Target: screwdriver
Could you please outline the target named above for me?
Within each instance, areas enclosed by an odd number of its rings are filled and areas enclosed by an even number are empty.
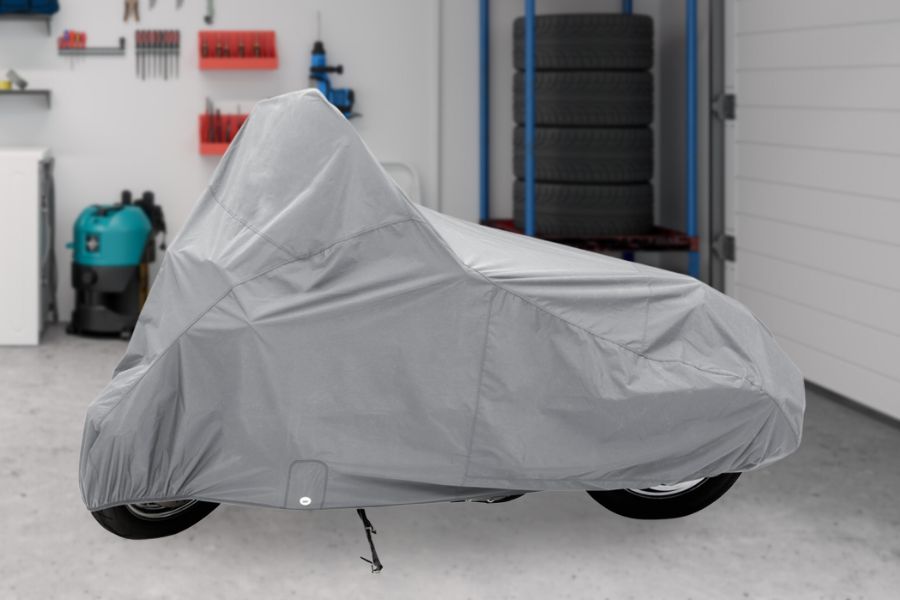
[[[162,51],[164,80],[168,80],[169,47],[170,39],[170,33],[167,31],[162,31]]]

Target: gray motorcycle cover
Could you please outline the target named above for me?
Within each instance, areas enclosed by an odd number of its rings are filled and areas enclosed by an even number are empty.
[[[125,503],[189,499],[299,509],[370,506],[483,497],[512,491],[634,488],[756,468],[790,454],[800,443],[804,401],[803,378],[763,325],[742,305],[692,278],[457,220],[412,204],[381,167],[344,117],[316,91],[301,91],[259,103],[229,149],[184,228],[167,253],[125,355],[108,386],[88,409],[79,466],[83,500],[91,511]]]

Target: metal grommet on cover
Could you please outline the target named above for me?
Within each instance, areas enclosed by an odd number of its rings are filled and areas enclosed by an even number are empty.
[[[300,506],[307,506],[311,504],[311,498],[307,497],[308,496],[304,496],[299,499]]]

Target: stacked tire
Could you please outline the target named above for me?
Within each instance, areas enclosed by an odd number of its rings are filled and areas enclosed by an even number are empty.
[[[535,20],[535,223],[538,236],[561,238],[582,238],[646,233],[653,225],[653,192],[652,187],[654,143],[652,130],[653,108],[653,23],[649,16],[617,14],[539,15]],[[516,124],[514,135],[514,216],[517,227],[524,229],[525,218],[524,153],[525,92],[524,19],[519,17],[514,24],[514,117]]]

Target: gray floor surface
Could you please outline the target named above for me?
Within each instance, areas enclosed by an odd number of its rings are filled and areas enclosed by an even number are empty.
[[[39,348],[0,348],[0,595],[1,599],[110,598],[278,599],[283,598],[498,598],[684,599],[777,598],[900,599],[900,430],[811,391],[802,447],[795,455],[769,468],[743,476],[722,500],[699,514],[680,520],[656,522],[629,521],[606,511],[582,492],[539,493],[502,505],[446,504],[375,509],[368,512],[379,532],[375,539],[386,568],[374,577],[358,556],[369,555],[363,530],[353,510],[306,512],[223,506],[193,528],[172,538],[137,542],[118,539],[99,527],[80,502],[76,471],[84,409],[108,379],[125,346],[124,342],[69,337],[55,328]]]

